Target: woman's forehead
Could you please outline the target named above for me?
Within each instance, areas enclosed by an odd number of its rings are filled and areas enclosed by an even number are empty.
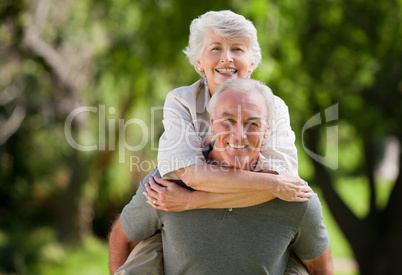
[[[245,44],[243,45],[249,46],[248,40],[247,37],[239,35],[233,36],[226,36],[216,32],[217,31],[211,30],[207,35],[207,40],[209,43],[210,44],[214,42],[214,41],[218,43],[224,41],[228,42],[232,44],[237,44],[235,43],[241,44]]]

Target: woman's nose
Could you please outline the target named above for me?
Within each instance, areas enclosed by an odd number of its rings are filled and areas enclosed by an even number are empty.
[[[228,62],[233,62],[233,58],[230,50],[226,50],[222,52],[221,60],[219,60],[223,63]]]

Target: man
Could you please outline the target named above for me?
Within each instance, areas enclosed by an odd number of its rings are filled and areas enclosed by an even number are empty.
[[[333,274],[328,234],[322,221],[321,206],[316,194],[306,202],[292,203],[276,199],[250,207],[229,209],[199,209],[180,212],[167,212],[156,210],[147,203],[147,199],[142,193],[146,190],[144,184],[149,181],[149,177],[142,181],[141,185],[132,200],[124,209],[120,218],[113,228],[110,241],[110,256],[111,264],[124,263],[131,248],[131,244],[148,238],[160,229],[162,233],[164,266],[166,274],[284,274],[291,249],[296,253],[308,270],[309,274]],[[211,99],[209,106],[211,121],[210,126],[214,134],[214,142],[204,150],[205,159],[219,166],[258,172],[264,170],[264,160],[260,152],[264,140],[268,135],[270,122],[273,118],[273,96],[268,87],[255,80],[237,78],[227,82],[221,86]]]

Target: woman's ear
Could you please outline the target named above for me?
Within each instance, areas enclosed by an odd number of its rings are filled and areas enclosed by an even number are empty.
[[[248,73],[251,74],[254,70],[254,63],[253,62],[249,65],[248,69]]]
[[[200,60],[196,60],[196,66],[199,71],[203,71],[203,70]]]

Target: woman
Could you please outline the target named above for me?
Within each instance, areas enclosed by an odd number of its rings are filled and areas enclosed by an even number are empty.
[[[168,211],[178,211],[199,208],[202,202],[204,207],[209,208],[243,207],[263,203],[249,193],[239,201],[239,192],[266,192],[268,200],[276,197],[289,201],[306,201],[311,194],[310,189],[297,175],[297,152],[294,144],[295,136],[290,127],[288,109],[284,102],[279,98],[275,98],[276,116],[276,121],[267,140],[271,142],[263,154],[268,160],[265,164],[266,169],[278,175],[257,173],[242,171],[223,171],[205,163],[200,149],[210,141],[209,124],[209,115],[206,107],[210,98],[221,84],[231,78],[248,77],[259,64],[261,60],[261,51],[257,39],[257,32],[252,22],[242,16],[229,11],[211,12],[206,13],[193,21],[190,27],[189,45],[184,52],[195,69],[203,78],[190,86],[176,89],[170,92],[167,96],[164,107],[164,118],[163,122],[165,130],[160,139],[158,157],[158,168],[161,175],[167,179],[181,179],[189,186],[199,191],[211,193],[196,197],[203,201],[195,201],[193,197],[186,201],[184,196],[175,196],[176,208],[172,208],[155,193],[149,197],[156,209]],[[233,194],[233,199],[229,204],[223,204],[230,199],[229,194]],[[157,185],[151,181],[151,189],[158,189]],[[165,186],[170,183],[156,179],[161,184]],[[231,184],[229,191],[226,183],[230,180]]]
[[[290,127],[287,105],[277,96],[275,100],[276,118],[275,126],[271,130],[268,139],[271,143],[263,153],[267,160],[264,164],[264,170],[270,173],[258,173],[241,170],[216,169],[213,165],[207,164],[200,149],[211,140],[209,129],[209,115],[206,107],[210,98],[221,84],[232,78],[249,77],[261,61],[261,51],[257,39],[257,32],[252,22],[230,11],[211,12],[206,13],[193,21],[190,27],[189,45],[184,52],[195,69],[203,78],[190,86],[173,90],[167,96],[164,107],[164,123],[165,130],[160,139],[158,157],[158,170],[165,179],[179,179],[198,191],[191,192],[167,180],[158,178],[148,184],[146,194],[148,201],[155,209],[169,211],[180,211],[201,208],[225,208],[244,207],[259,204],[273,199],[277,197],[284,200],[300,202],[305,201],[312,195],[311,190],[297,175],[297,153],[294,143],[294,134]],[[150,261],[153,271],[155,260],[160,262],[161,257],[152,252]],[[142,250],[144,246],[138,245],[129,258],[139,258],[136,250]],[[136,265],[131,261],[126,269],[133,271]],[[155,236],[146,241],[155,245]],[[144,272],[144,266],[145,259],[140,265],[140,271]],[[124,265],[118,274],[123,274]],[[225,183],[230,180],[230,188]]]

